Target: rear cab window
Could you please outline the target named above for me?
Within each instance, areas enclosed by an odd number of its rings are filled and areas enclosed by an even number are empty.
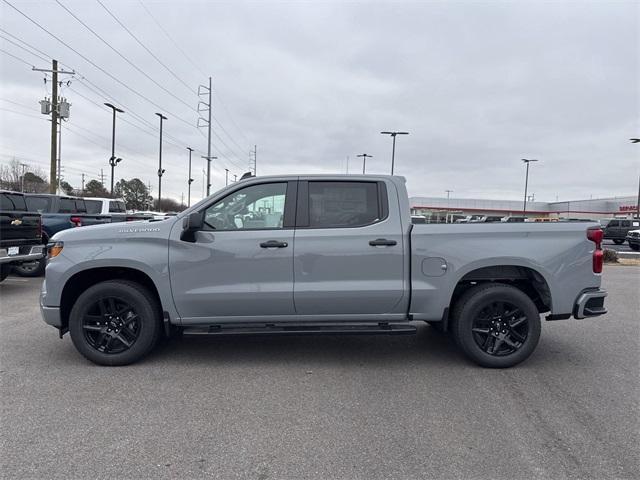
[[[12,193],[6,193],[2,192],[0,195],[0,210],[7,211],[27,211],[26,203],[23,195],[20,195]]]
[[[92,214],[101,214],[102,212],[102,202],[98,200],[84,200],[85,205],[87,213]]]
[[[384,186],[381,182],[361,181],[309,181],[307,188],[308,219],[300,219],[299,226],[307,226],[311,228],[343,228],[362,227],[376,223],[386,218],[386,191]],[[301,189],[302,195],[306,194]]]
[[[126,207],[124,203],[124,202],[116,200],[112,200],[110,201],[109,202],[109,212],[112,213],[126,213]]]
[[[85,213],[87,212],[84,200],[65,197],[61,197],[60,200],[59,213]]]

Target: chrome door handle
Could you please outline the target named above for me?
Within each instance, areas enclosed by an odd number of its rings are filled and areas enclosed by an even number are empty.
[[[393,246],[397,245],[397,241],[393,240],[389,240],[381,238],[380,238],[373,240],[369,241],[369,245],[372,246]]]
[[[288,245],[288,243],[275,240],[272,240],[260,243],[260,247],[263,248],[286,248]]]

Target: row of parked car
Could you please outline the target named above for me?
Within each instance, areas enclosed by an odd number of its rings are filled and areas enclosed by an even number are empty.
[[[153,216],[142,214],[127,214],[125,202],[120,199],[74,197],[49,194],[36,194],[7,191],[0,191],[0,281],[4,280],[11,270],[22,276],[39,276],[43,274],[46,263],[46,246],[53,235],[60,231],[83,226],[148,219]]]

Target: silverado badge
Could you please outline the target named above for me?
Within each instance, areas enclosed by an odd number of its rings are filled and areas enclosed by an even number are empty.
[[[11,223],[11,225],[13,225],[17,226],[22,224],[23,222],[19,219],[14,219]]]

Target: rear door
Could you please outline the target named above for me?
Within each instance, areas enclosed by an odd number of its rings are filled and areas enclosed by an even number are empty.
[[[294,299],[296,314],[313,316],[374,315],[401,313],[403,309],[404,278],[402,229],[398,213],[397,192],[388,192],[387,187],[395,188],[382,181],[356,180],[339,180],[331,181],[301,180],[298,187],[298,199],[296,223],[294,265]],[[395,205],[389,214],[389,198],[395,199]]]

